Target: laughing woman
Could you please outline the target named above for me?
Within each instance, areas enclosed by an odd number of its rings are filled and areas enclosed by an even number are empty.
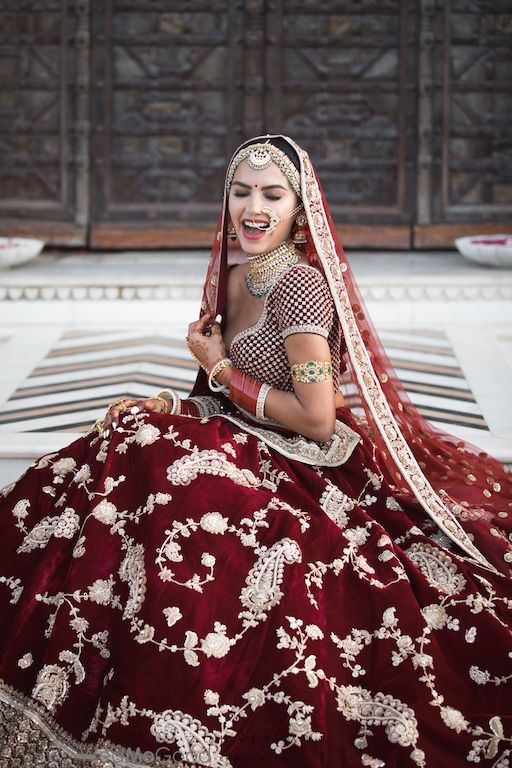
[[[319,181],[307,153],[285,136],[264,136],[249,141],[237,150],[228,166],[221,217],[207,273],[200,319],[190,325],[187,342],[201,367],[191,397],[182,400],[170,389],[144,400],[124,399],[113,404],[92,432],[56,454],[44,456],[2,493],[0,559],[0,757],[26,765],[83,766],[147,765],[149,760],[167,766],[348,768],[364,766],[465,766],[471,762],[508,766],[511,747],[511,482],[497,461],[428,425],[409,401],[370,322],[335,231]],[[231,265],[230,250],[244,252],[244,262]]]

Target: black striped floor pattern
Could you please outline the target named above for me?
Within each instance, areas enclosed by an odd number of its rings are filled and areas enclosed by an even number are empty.
[[[66,331],[47,355],[21,384],[0,409],[0,432],[85,432],[94,420],[103,414],[108,403],[122,396],[141,397],[171,386],[184,396],[190,391],[196,374],[196,363],[191,359],[182,336],[161,333],[157,335],[122,329],[95,331],[89,330]],[[389,355],[411,399],[423,415],[433,423],[446,428],[453,425],[486,431],[488,427],[461,369],[448,339],[442,331],[434,329],[389,328],[380,332]]]

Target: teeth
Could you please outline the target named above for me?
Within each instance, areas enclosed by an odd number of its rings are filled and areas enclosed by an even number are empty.
[[[259,231],[262,230],[267,229],[268,225],[268,223],[259,223],[249,224],[248,222],[244,222],[244,226],[248,229]]]

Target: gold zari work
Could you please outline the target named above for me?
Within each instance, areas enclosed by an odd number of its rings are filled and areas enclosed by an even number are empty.
[[[306,361],[308,362],[294,364],[290,369],[292,379],[301,383],[316,383],[326,379],[332,375],[332,367],[330,361]]]

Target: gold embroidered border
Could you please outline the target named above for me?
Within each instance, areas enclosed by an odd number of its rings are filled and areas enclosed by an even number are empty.
[[[335,421],[333,434],[328,442],[321,445],[300,435],[288,437],[269,429],[255,425],[250,425],[239,417],[229,414],[219,414],[225,419],[235,424],[245,431],[261,439],[264,443],[289,459],[313,466],[325,466],[336,467],[346,462],[361,439],[359,434],[339,420]]]
[[[5,750],[12,749],[13,766],[22,756],[24,768],[38,768],[43,765],[51,764],[55,768],[147,768],[148,761],[144,759],[145,750],[128,749],[104,739],[100,740],[95,744],[81,742],[61,727],[42,705],[0,680],[0,722],[9,738],[0,757],[10,759]],[[197,763],[178,761],[171,759],[158,759],[156,757],[152,764],[161,768],[205,768]],[[48,763],[40,762],[45,755],[49,758]],[[135,754],[140,754],[140,760],[136,759]]]
[[[395,419],[375,373],[354,316],[342,275],[337,254],[326,217],[318,184],[308,154],[288,139],[299,155],[301,162],[301,178],[303,186],[303,203],[313,239],[337,308],[350,357],[359,385],[396,467],[424,509],[448,536],[481,565],[496,573],[497,571],[478,550],[454,516],[431,486],[420,468]]]

